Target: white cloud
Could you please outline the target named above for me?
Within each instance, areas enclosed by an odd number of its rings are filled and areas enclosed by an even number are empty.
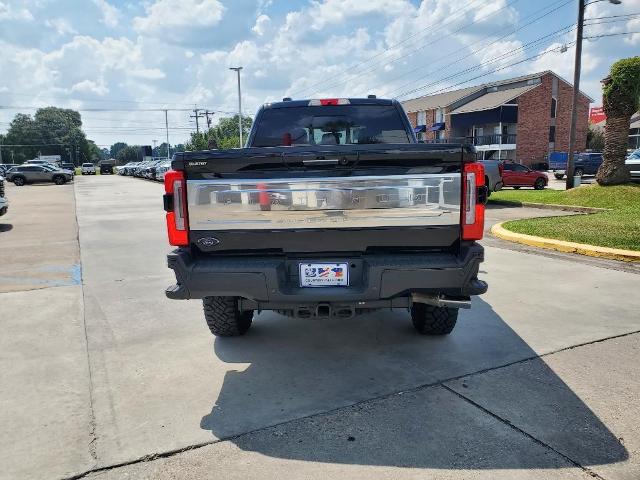
[[[119,20],[120,12],[117,8],[110,4],[105,0],[92,0],[95,5],[100,9],[102,16],[102,22],[108,27],[113,28],[117,27]]]
[[[6,20],[17,21],[33,21],[34,18],[31,12],[26,8],[15,8],[9,4],[4,2],[0,1],[0,21]]]
[[[67,19],[61,18],[52,18],[54,19],[49,19],[45,21],[45,25],[55,30],[57,34],[62,36],[67,35],[72,35],[78,33],[71,25],[71,24]]]
[[[271,25],[271,20],[269,16],[262,13],[256,20],[254,27],[251,30],[260,36],[264,35],[267,29]]]
[[[177,27],[192,27],[213,26],[219,23],[223,16],[225,8],[218,0],[158,0],[145,8],[146,12],[146,16],[142,17],[135,17],[133,21],[134,27],[139,33],[156,33],[166,28]]]
[[[75,84],[70,88],[71,92],[94,93],[100,96],[103,96],[109,93],[109,89],[102,83],[97,83],[91,80],[84,80]]]
[[[629,21],[626,25],[626,31],[633,32],[640,32],[640,18],[636,18]],[[632,45],[640,45],[640,33],[635,33],[625,38],[626,42]]]

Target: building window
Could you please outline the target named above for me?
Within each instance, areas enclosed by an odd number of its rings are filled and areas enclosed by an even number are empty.
[[[535,79],[531,79],[527,80],[526,84],[529,85],[535,85],[541,83],[541,79],[539,78],[533,78]]]
[[[554,97],[552,97],[551,102],[551,118],[556,118],[557,108],[557,99]]]
[[[420,111],[418,112],[417,113],[417,125],[426,125],[426,111]]]
[[[443,123],[445,122],[444,117],[444,111],[442,108],[438,108],[436,111],[435,116],[435,123]]]
[[[549,133],[549,143],[551,143],[555,142],[556,127],[554,126],[550,126]]]

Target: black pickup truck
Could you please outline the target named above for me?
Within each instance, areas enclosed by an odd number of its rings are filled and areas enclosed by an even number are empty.
[[[484,250],[476,241],[482,238],[487,192],[482,164],[475,162],[473,148],[458,144],[418,144],[402,107],[395,100],[349,98],[276,102],[259,108],[245,148],[176,153],[165,177],[164,205],[170,244],[180,247],[168,255],[168,265],[175,273],[177,283],[165,291],[170,299],[203,299],[205,319],[212,333],[219,336],[243,335],[250,328],[255,311],[272,310],[299,318],[322,317],[347,318],[377,309],[409,309],[415,327],[421,334],[448,334],[454,329],[459,308],[470,308],[470,296],[484,293],[488,285],[476,277]]]

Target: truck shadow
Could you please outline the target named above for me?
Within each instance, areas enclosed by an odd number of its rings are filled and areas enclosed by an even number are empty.
[[[579,397],[535,353],[483,300],[476,298],[472,310],[462,312],[455,333],[445,338],[421,337],[414,332],[406,313],[379,312],[350,320],[303,321],[265,313],[256,318],[253,330],[242,339],[215,339],[214,353],[225,362],[242,364],[237,371],[229,371],[212,410],[202,418],[201,428],[211,431],[215,438],[227,438],[241,449],[277,458],[345,464],[446,469],[560,469],[571,465],[528,438],[439,384],[447,380],[526,359],[534,359],[508,368],[527,366],[528,372],[517,371],[509,384],[488,385],[479,377],[470,377],[447,384],[467,397],[473,383],[483,383],[485,396],[496,399],[497,408],[516,413],[508,421],[525,424],[523,429],[553,446],[556,450],[586,466],[620,462],[628,458],[627,450]],[[236,435],[291,420],[295,421],[247,435]],[[493,412],[493,403],[477,403]],[[392,394],[405,390],[402,396]],[[331,410],[352,405],[340,411]]]

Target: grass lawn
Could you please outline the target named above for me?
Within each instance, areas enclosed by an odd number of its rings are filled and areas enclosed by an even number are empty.
[[[529,202],[606,208],[612,211],[593,214],[539,218],[510,221],[503,224],[504,228],[519,233],[607,247],[634,250],[640,250],[640,183],[613,187],[602,187],[598,185],[584,186],[567,191],[547,190],[506,190],[492,193],[489,202],[496,200],[519,202]]]

